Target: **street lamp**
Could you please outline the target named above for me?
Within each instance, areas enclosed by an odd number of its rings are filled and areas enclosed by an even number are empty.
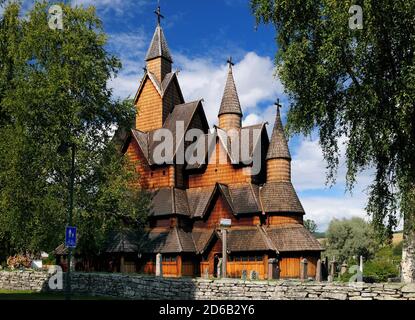
[[[222,235],[222,277],[225,278],[227,277],[227,229],[231,228],[232,223],[231,219],[222,219],[220,220],[220,224]]]
[[[68,228],[71,228],[73,221],[74,190],[75,170],[75,163],[76,147],[75,143],[70,144],[64,143],[59,147],[58,152],[61,154],[66,154],[69,148],[71,148],[71,161],[70,178],[68,186],[69,192],[69,199],[67,217],[67,228],[66,235],[65,244],[68,250],[68,254],[67,265],[68,266],[66,278],[65,292],[65,296],[68,301],[71,297],[71,265],[72,251],[74,247],[74,244],[69,245],[67,244],[69,239],[67,237],[68,232]],[[75,241],[76,239],[76,233],[75,235]]]

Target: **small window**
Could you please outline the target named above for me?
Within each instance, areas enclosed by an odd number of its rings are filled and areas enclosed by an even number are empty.
[[[256,261],[256,257],[254,256],[250,256],[248,257],[249,261],[253,262]]]
[[[166,171],[164,169],[163,171],[163,176],[167,175],[166,174]]]
[[[249,261],[249,260],[247,256],[243,256],[242,259],[242,261],[247,262],[245,261]]]
[[[154,172],[151,172],[151,177],[155,176],[154,175]]]

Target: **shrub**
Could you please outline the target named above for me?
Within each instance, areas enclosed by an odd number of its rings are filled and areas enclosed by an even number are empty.
[[[391,246],[388,246],[383,248],[378,251],[373,259],[369,261],[364,265],[364,269],[363,274],[365,282],[387,282],[388,278],[397,277],[399,274],[400,257],[395,255],[394,256],[395,248]]]

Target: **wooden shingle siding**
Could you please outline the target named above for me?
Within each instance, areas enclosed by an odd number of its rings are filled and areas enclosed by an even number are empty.
[[[167,117],[172,110],[173,110],[174,106],[179,105],[184,102],[180,99],[179,91],[179,87],[178,89],[176,83],[172,83],[167,89],[163,96],[163,124]]]
[[[220,116],[219,117],[219,127],[224,130],[226,131],[230,129],[237,129],[241,128],[242,123],[241,122],[241,116],[236,114],[224,114]]]
[[[165,76],[167,74],[171,72],[171,62],[170,62],[163,58],[160,57],[147,61],[147,67],[148,71],[155,75],[156,79],[161,83]]]
[[[163,123],[163,118],[162,105],[163,107],[162,99],[160,95],[157,91],[152,82],[149,78],[146,78],[145,83],[136,105],[137,111],[136,124],[136,128],[141,131],[146,132],[157,129],[162,127]]]
[[[229,161],[225,164],[220,164],[220,159],[226,159],[227,156],[226,153],[219,143],[217,142],[215,152],[212,153],[211,158],[215,159],[215,161],[209,160],[206,170],[200,174],[194,174],[189,176],[189,188],[205,187],[214,185],[217,183],[227,184],[246,183],[251,183],[252,176],[247,173],[251,172],[249,167],[243,168],[233,166]]]
[[[289,182],[291,181],[291,165],[290,160],[284,159],[273,159],[267,161],[267,182],[282,182],[280,181]]]
[[[172,166],[161,168],[151,169],[146,162],[146,160],[136,141],[132,140],[128,148],[127,153],[128,157],[133,163],[137,163],[136,168],[137,171],[140,176],[140,180],[139,181],[141,186],[146,189],[151,189],[163,187],[168,187],[174,185],[174,167]]]
[[[303,224],[303,216],[301,215],[291,215],[287,214],[289,215],[269,215],[267,219],[267,224],[269,225],[273,225],[292,224]]]

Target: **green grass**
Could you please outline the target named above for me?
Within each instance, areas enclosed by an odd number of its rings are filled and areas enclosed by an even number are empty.
[[[0,290],[0,301],[5,300],[65,300],[65,297],[63,293],[46,293],[40,292],[42,293],[31,291],[20,291]],[[112,298],[100,297],[84,296],[80,296],[76,295],[71,297],[72,300],[113,300]]]

